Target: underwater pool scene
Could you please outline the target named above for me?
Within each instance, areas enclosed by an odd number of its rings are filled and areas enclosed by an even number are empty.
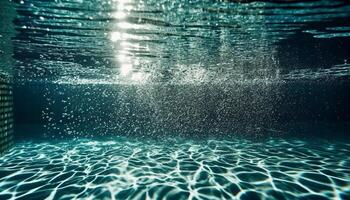
[[[0,0],[0,200],[66,200],[70,199],[89,200],[222,200],[350,200],[350,1],[344,0]]]

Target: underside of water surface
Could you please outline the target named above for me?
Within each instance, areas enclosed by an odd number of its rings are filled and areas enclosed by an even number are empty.
[[[0,199],[49,200],[59,199],[202,200],[230,199],[245,200],[324,200],[350,200],[350,2],[345,0],[172,0],[1,0],[0,5]]]

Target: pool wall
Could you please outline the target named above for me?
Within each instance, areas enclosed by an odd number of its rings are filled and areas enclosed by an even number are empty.
[[[13,24],[14,17],[16,16],[16,12],[14,8],[14,2],[10,1],[0,1],[0,156],[11,147],[13,143],[14,133],[14,124],[13,93],[13,84],[14,80],[13,75],[13,68],[14,64],[12,39],[15,34],[15,30]]]
[[[13,120],[13,101],[12,88],[11,81],[3,76],[4,75],[0,75],[0,154],[2,154],[12,146],[13,142],[13,127],[14,129]]]

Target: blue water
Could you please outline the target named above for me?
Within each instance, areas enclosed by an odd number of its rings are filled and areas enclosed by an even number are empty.
[[[6,11],[7,15],[13,12],[13,29],[17,30],[13,35],[13,43],[15,63],[14,70],[16,82],[53,82],[61,84],[161,84],[181,85],[186,84],[261,83],[281,82],[291,80],[311,80],[348,77],[350,72],[349,63],[349,31],[350,6],[348,2],[327,0],[317,1],[297,1],[288,3],[268,1],[253,1],[249,3],[242,3],[207,0],[203,1],[131,0],[109,1],[90,0],[54,1],[27,0],[13,2]]]
[[[312,1],[290,0],[266,1],[162,0],[2,0],[0,6],[0,89],[6,84],[6,92],[0,91],[0,199],[175,199],[229,199],[252,200],[261,199],[350,200],[350,92],[350,2],[343,0],[318,0]]]
[[[27,141],[18,143],[11,151],[0,160],[0,199],[7,199],[182,199],[329,199],[348,199],[350,195],[350,174],[349,161],[350,146],[348,141],[330,141],[318,139],[311,141],[296,139],[278,139],[272,138],[261,141],[255,141],[242,139],[236,140],[191,140],[180,138],[157,140],[116,137],[102,140],[90,139],[77,139],[72,141],[38,142]]]

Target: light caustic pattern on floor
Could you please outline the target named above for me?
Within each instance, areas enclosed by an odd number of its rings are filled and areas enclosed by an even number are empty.
[[[198,141],[178,139],[162,141],[140,140],[121,138],[116,138],[109,140],[103,140],[79,139],[71,141],[41,142],[25,142],[19,143],[6,155],[0,159],[0,199],[279,199],[350,199],[350,145],[345,142],[336,142],[318,141],[311,142],[294,139],[271,139],[257,142],[248,140],[238,139],[233,141],[217,140]]]

